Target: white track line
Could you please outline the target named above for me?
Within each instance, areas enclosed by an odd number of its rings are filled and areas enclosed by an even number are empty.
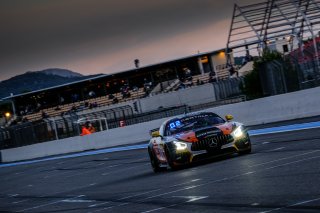
[[[290,205],[283,207],[272,209],[267,211],[259,212],[262,213],[268,213],[270,212],[282,210],[286,208],[297,206],[304,204],[309,203],[320,200],[320,198],[315,198],[317,199],[308,200],[300,202]]]
[[[262,163],[249,166],[250,167],[255,167],[268,164],[280,161],[289,159],[305,155],[311,154],[316,152],[320,152],[320,150],[315,150],[313,151],[304,153],[288,157],[284,158],[282,158],[275,160],[270,161]]]
[[[311,160],[318,158],[320,158],[320,156],[314,156],[316,157],[312,157],[299,160],[288,163],[281,164],[274,166],[266,168],[256,171],[251,171],[237,175],[216,180],[212,181],[209,181],[204,183],[183,188],[167,192],[148,197],[136,201],[135,204],[143,203],[144,201],[149,200],[152,198],[163,197],[161,196],[172,194],[178,192],[185,191],[196,188],[202,187],[210,184],[219,182],[226,181],[238,178],[242,176],[250,175],[259,172],[261,172],[277,168],[281,167],[295,164],[306,161]],[[152,212],[160,210],[171,207],[172,205],[171,206],[163,207],[162,207],[155,209],[145,211],[145,212],[152,211]],[[108,209],[110,209],[117,206],[112,206],[108,207],[97,211],[102,211]],[[177,204],[173,204],[173,206],[179,205]]]

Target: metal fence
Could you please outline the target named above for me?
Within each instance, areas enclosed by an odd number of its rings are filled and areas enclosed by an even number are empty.
[[[259,69],[260,82],[261,82],[263,96],[269,96],[286,93],[288,92],[285,73],[284,69],[285,65],[283,61],[275,60],[272,61],[263,63],[260,64]]]
[[[229,99],[233,97],[240,96],[243,94],[241,90],[240,89],[240,85],[243,81],[243,77],[239,77],[237,78],[232,78],[225,80],[221,80],[217,82],[213,83],[214,90],[215,92],[216,100],[224,100]]]
[[[79,136],[81,132],[81,125],[86,122],[90,122],[95,128],[97,132],[103,131],[124,126],[136,124],[166,117],[174,116],[188,112],[188,107],[184,105],[175,107],[161,109],[141,114],[129,114],[122,109],[117,112],[115,117],[113,117],[105,111],[95,112],[79,115],[75,113],[64,116],[59,119],[55,119],[51,118],[35,122],[28,122],[6,128],[7,129],[1,129],[0,134],[0,148],[3,149],[28,145],[66,138],[70,137]]]
[[[313,40],[305,41],[303,46],[293,51],[288,55],[292,64],[294,68],[297,72],[298,73],[299,83],[300,89],[305,89],[320,86],[320,35]]]

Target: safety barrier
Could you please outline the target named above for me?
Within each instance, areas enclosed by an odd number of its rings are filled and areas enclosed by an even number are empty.
[[[81,137],[80,136],[58,140],[11,149],[1,150],[2,162],[9,162],[36,158],[48,156],[82,151],[136,143],[146,141],[150,138],[149,134],[149,130],[154,129],[160,126],[162,122],[169,118],[164,118],[156,120],[109,130]],[[281,95],[280,95],[244,102],[211,108],[204,111],[211,111],[223,116],[226,114],[232,114],[235,120],[242,122],[247,125],[254,125],[266,123],[307,117],[320,115],[320,95],[320,87]]]

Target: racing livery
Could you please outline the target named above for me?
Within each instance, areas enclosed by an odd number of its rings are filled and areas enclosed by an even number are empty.
[[[232,121],[233,117],[231,115],[227,115],[225,120],[214,113],[208,112],[203,112],[199,113],[188,114],[165,121],[160,127],[159,129],[151,130],[152,137],[148,146],[148,151],[152,168],[156,173],[164,168],[170,167],[173,169],[180,165],[191,163],[195,156],[207,153],[214,155],[226,149],[229,149],[240,154],[246,154],[251,152],[251,145],[249,136],[243,124]]]

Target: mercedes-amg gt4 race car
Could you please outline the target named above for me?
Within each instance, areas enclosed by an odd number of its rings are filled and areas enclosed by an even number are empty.
[[[201,155],[206,153],[213,156],[227,149],[240,154],[247,154],[251,152],[251,144],[249,136],[244,125],[238,122],[232,121],[233,117],[230,115],[226,115],[226,120],[214,113],[208,112],[202,112],[200,113],[193,113],[173,118],[164,122],[159,129],[151,130],[151,139],[148,146],[148,151],[152,167],[155,172],[161,171],[162,169],[170,167],[174,169],[181,165],[185,165],[191,163],[195,156]]]

